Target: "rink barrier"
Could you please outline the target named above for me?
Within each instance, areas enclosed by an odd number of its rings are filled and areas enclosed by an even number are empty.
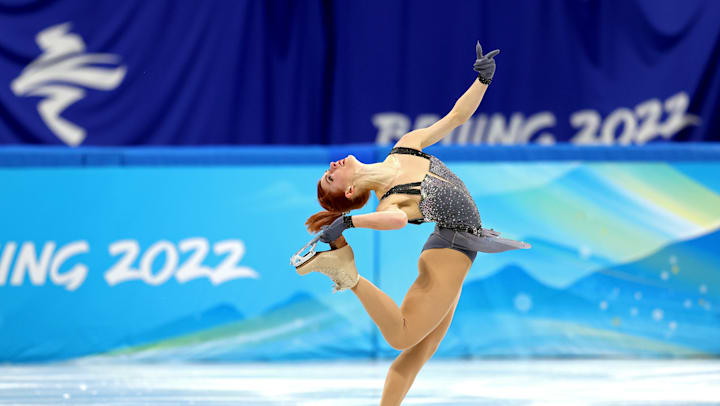
[[[392,146],[378,146],[370,144],[348,144],[331,146],[274,146],[200,147],[83,147],[75,148],[48,146],[6,146],[0,148],[0,167],[87,166],[207,166],[326,163],[352,153],[362,162],[370,162],[383,159],[390,150]],[[668,143],[639,146],[600,146],[580,147],[569,145],[541,146],[535,145],[513,146],[433,146],[425,150],[443,160],[488,162],[507,161],[666,161],[670,162],[685,161],[709,161],[720,160],[720,143]]]
[[[338,145],[334,146],[76,148],[9,146],[0,148],[0,257],[0,362],[39,362],[97,356],[123,361],[234,361],[391,358],[395,355],[353,295],[332,295],[329,281],[320,275],[297,276],[288,258],[312,237],[302,223],[320,208],[314,195],[315,183],[328,164],[351,153],[365,163],[384,159],[391,146]],[[466,184],[477,202],[484,224],[511,238],[531,242],[534,248],[494,255],[480,254],[469,272],[453,322],[436,356],[448,358],[489,357],[720,357],[720,168],[720,144],[660,144],[641,147],[503,146],[434,146],[425,150],[443,160]],[[345,233],[356,254],[357,268],[399,304],[416,275],[417,258],[433,224],[386,231],[356,229]],[[372,211],[378,200],[374,198],[357,214]]]

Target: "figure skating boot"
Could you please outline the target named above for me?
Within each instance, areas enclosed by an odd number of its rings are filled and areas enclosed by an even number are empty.
[[[335,284],[334,291],[341,291],[352,288],[359,282],[359,275],[354,260],[354,253],[342,236],[337,240],[330,244],[332,249],[327,251],[314,252],[309,258],[305,257],[299,265],[297,260],[293,264],[296,268],[297,273],[301,275],[305,275],[311,272],[319,272],[329,277]]]

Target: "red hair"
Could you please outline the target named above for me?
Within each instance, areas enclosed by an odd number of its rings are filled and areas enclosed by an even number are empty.
[[[319,204],[327,210],[319,212],[311,216],[305,223],[309,231],[314,233],[320,231],[321,227],[330,224],[336,219],[351,210],[362,208],[368,202],[370,195],[370,189],[360,193],[353,199],[348,199],[342,191],[333,193],[324,191],[321,187],[320,180],[317,187],[317,193]]]

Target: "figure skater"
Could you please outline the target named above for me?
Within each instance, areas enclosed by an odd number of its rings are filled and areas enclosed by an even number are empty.
[[[389,344],[402,352],[390,366],[382,395],[381,406],[399,405],[405,397],[419,370],[433,355],[450,325],[461,291],[462,284],[478,252],[497,252],[531,247],[526,243],[500,238],[498,233],[482,228],[478,209],[464,183],[439,160],[421,150],[436,143],[472,116],[481,101],[494,75],[496,49],[484,56],[479,41],[476,46],[477,59],[473,67],[479,76],[456,103],[449,113],[430,127],[409,132],[400,139],[383,162],[368,164],[360,162],[352,155],[332,163],[318,182],[317,192],[320,205],[327,210],[311,216],[306,223],[311,232],[321,231],[320,240],[331,244],[332,250],[316,253],[296,269],[302,275],[315,271],[325,274],[335,282],[337,290],[352,289]],[[424,222],[436,222],[436,227],[423,247],[418,264],[418,276],[404,298],[400,307],[389,297],[356,271],[352,249],[343,241],[342,232],[350,227],[381,230],[400,229],[408,223],[419,224]],[[363,208],[372,190],[380,201],[376,212],[352,216],[346,214],[351,210]]]

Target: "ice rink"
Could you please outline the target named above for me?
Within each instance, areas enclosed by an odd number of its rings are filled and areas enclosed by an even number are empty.
[[[45,365],[6,365],[0,367],[0,404],[45,405],[49,404],[112,405],[271,405],[334,406],[377,405],[389,362],[202,364],[134,364],[112,365],[82,362]],[[720,405],[720,360],[565,360],[497,361],[478,360],[474,361],[431,361],[421,372],[405,401],[404,405],[637,405]]]

